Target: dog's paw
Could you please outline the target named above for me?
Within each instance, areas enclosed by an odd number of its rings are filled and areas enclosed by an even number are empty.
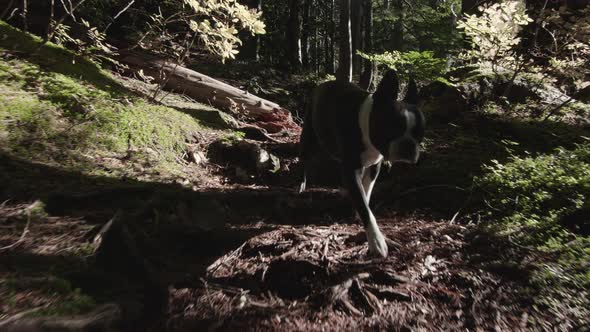
[[[386,258],[388,255],[388,247],[385,238],[381,232],[378,228],[369,227],[367,230],[367,237],[369,248],[369,252],[373,255],[383,258]]]

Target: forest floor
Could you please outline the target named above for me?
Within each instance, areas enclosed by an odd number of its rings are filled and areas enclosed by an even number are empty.
[[[107,158],[97,158],[83,167],[64,167],[50,158],[23,156],[5,147],[0,153],[0,309],[0,328],[3,320],[26,316],[85,314],[108,302],[120,304],[125,318],[121,331],[263,330],[494,330],[555,330],[584,329],[586,308],[541,305],[536,297],[541,296],[530,276],[550,256],[480,230],[477,200],[471,190],[473,177],[481,173],[483,164],[508,158],[506,140],[518,142],[522,151],[543,152],[575,143],[588,130],[552,122],[543,126],[525,121],[507,120],[495,115],[471,112],[449,123],[430,123],[423,159],[417,167],[395,165],[379,179],[372,204],[389,244],[390,254],[385,260],[368,257],[365,234],[353,216],[352,208],[336,189],[332,163],[319,161],[316,187],[300,195],[295,192],[297,181],[296,142],[255,142],[280,158],[282,167],[274,173],[240,175],[239,167],[227,152],[215,153],[212,142],[228,140],[233,131],[203,127],[198,144],[209,159],[203,164],[182,162],[181,172],[163,170],[125,153]],[[291,108],[300,102],[271,70],[257,79],[276,88],[261,87],[265,96],[292,100]],[[252,81],[236,67],[225,71],[228,83],[246,85]],[[13,61],[16,53],[4,51],[2,57]],[[551,295],[558,302],[572,294]],[[134,170],[124,174],[117,170],[128,168]],[[97,174],[92,168],[109,170]]]

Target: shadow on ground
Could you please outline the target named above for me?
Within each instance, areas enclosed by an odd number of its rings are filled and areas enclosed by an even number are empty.
[[[0,201],[25,202],[40,199],[51,216],[78,217],[92,225],[85,238],[89,243],[104,224],[116,216],[120,230],[107,247],[89,256],[39,255],[22,248],[0,258],[1,273],[41,274],[49,269],[101,302],[136,303],[125,307],[140,314],[130,315],[155,330],[166,325],[174,331],[187,331],[197,327],[244,328],[304,328],[312,330],[328,326],[371,328],[378,326],[426,328],[433,322],[451,329],[501,326],[507,329],[519,327],[530,311],[521,287],[528,282],[527,266],[510,268],[500,264],[496,271],[481,272],[479,263],[491,254],[480,250],[498,241],[472,235],[469,227],[448,224],[447,217],[466,203],[467,192],[423,189],[400,196],[404,191],[423,186],[444,185],[468,188],[474,175],[481,174],[481,166],[495,159],[504,160],[509,156],[508,147],[518,153],[544,153],[560,146],[569,146],[580,139],[579,129],[556,124],[544,129],[534,124],[511,122],[471,114],[460,122],[431,126],[429,149],[418,167],[395,166],[389,175],[384,175],[375,199],[383,228],[390,239],[391,256],[383,262],[366,257],[364,234],[358,225],[354,225],[350,206],[337,192],[317,189],[299,196],[289,189],[224,189],[193,191],[178,185],[88,176],[82,173],[34,163],[0,154]],[[295,167],[276,178],[278,184],[292,184]],[[501,140],[519,141],[519,145],[513,145]],[[423,217],[411,216],[417,209]]]

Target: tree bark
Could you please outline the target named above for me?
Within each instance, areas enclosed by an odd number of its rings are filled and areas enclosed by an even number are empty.
[[[357,54],[357,51],[362,50],[363,40],[362,17],[363,19],[363,0],[353,0],[351,6],[350,14],[351,16],[351,28],[352,50],[352,58],[353,76],[360,76],[361,72],[361,62],[362,58]]]
[[[403,49],[403,44],[404,36],[403,25],[404,15],[403,0],[393,0],[393,4],[395,12],[398,18],[395,22],[393,27],[393,31],[391,37],[391,47],[393,50],[402,51]]]
[[[320,56],[319,37],[319,30],[316,23],[314,18],[314,24],[312,25],[313,39],[313,45],[312,60],[313,70],[316,74],[319,73]],[[319,10],[318,6],[314,6],[312,9],[312,17],[316,18],[319,14]]]
[[[288,50],[287,54],[289,59],[289,63],[292,70],[296,72],[300,70],[302,66],[301,36],[301,21],[300,12],[301,10],[300,1],[296,0],[289,0],[289,18],[287,24],[287,38]]]
[[[131,70],[143,69],[144,73],[153,77],[157,83],[162,84],[165,90],[180,92],[202,103],[233,113],[241,114],[258,126],[265,129],[270,133],[276,133],[285,130],[295,133],[299,132],[299,127],[293,120],[290,112],[273,102],[264,99],[205,75],[167,61],[127,52],[122,52],[119,61],[129,66]]]
[[[372,23],[373,17],[372,0],[363,0],[364,12],[364,38],[363,36],[364,44],[364,53],[368,53],[372,52],[372,33]],[[363,62],[364,62],[363,66],[364,68],[360,78],[359,84],[361,88],[368,90],[372,90],[374,68],[373,64],[368,60],[364,59]]]
[[[312,0],[305,0],[303,4],[303,17],[302,40],[302,62],[304,68],[309,69],[310,65],[310,39],[309,41],[311,27],[310,20],[310,13],[312,2]]]
[[[243,32],[240,34],[240,38],[243,42],[243,44],[238,55],[238,59],[259,61],[260,59],[259,50],[260,52],[260,35],[256,35],[252,36],[252,34],[248,32]],[[249,0],[245,1],[239,1],[250,8],[256,9],[261,12],[262,8],[262,0]]]
[[[330,3],[329,13],[330,11],[330,17],[327,23],[328,25],[329,44],[328,49],[328,61],[326,65],[326,71],[331,74],[335,74],[335,67],[336,69],[335,60],[335,45],[336,41],[335,36],[336,27],[335,10],[335,0],[327,0],[331,2]]]
[[[352,51],[350,11],[350,0],[340,0],[341,5],[340,8],[340,15],[339,30],[340,34],[339,51],[339,58],[338,69],[336,75],[337,80],[348,82],[351,82],[352,78]]]

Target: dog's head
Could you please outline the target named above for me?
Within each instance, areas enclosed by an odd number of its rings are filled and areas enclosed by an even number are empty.
[[[417,163],[420,152],[420,144],[424,136],[425,117],[418,109],[418,93],[416,84],[412,78],[408,84],[408,90],[404,100],[397,100],[399,89],[399,81],[395,71],[389,70],[385,74],[373,96],[373,107],[370,119],[370,138],[373,145],[378,149],[385,159],[394,162]]]

